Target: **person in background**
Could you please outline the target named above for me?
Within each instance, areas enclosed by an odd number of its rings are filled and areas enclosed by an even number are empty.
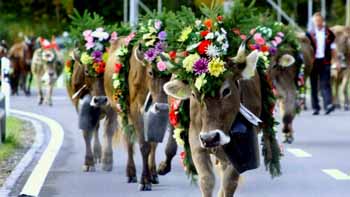
[[[320,109],[318,93],[319,93],[319,87],[322,95],[325,113],[327,115],[334,111],[335,107],[332,102],[331,76],[331,63],[332,59],[338,69],[340,66],[335,49],[336,47],[334,42],[335,36],[333,33],[325,24],[323,16],[318,12],[313,15],[313,21],[314,25],[313,29],[308,32],[307,35],[311,41],[312,46],[315,52],[315,60],[313,68],[310,75],[311,89],[312,107],[314,111],[312,115],[319,115]]]

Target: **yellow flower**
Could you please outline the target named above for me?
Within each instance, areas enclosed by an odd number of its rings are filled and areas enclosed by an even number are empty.
[[[187,40],[189,36],[189,35],[192,31],[192,28],[190,27],[186,27],[181,33],[180,38],[178,40],[179,42],[183,42]]]
[[[196,87],[199,92],[203,86],[207,83],[207,80],[205,78],[205,74],[200,75],[196,80],[195,83],[195,87]]]
[[[224,63],[225,65],[224,61],[223,61],[219,58],[216,58],[212,59],[209,63],[208,67],[209,73],[213,76],[218,77],[223,73],[224,73],[226,69],[225,70]]]
[[[109,57],[109,54],[106,52],[105,52],[102,57],[102,60],[105,62],[107,62]]]
[[[182,146],[182,147],[184,146],[184,142],[182,138],[181,137],[182,132],[184,132],[184,129],[182,128],[175,128],[174,131],[173,137],[178,145]]]
[[[193,54],[188,56],[183,60],[183,66],[187,72],[192,72],[193,70],[193,66],[196,61],[200,59],[200,56],[197,54]]]
[[[93,58],[90,56],[85,52],[83,53],[82,54],[80,60],[82,64],[87,65],[93,63]]]

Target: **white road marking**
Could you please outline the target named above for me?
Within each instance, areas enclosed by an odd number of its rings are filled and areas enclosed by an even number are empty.
[[[348,175],[345,173],[337,169],[323,169],[322,171],[333,178],[337,180],[350,180],[350,175]]]
[[[293,148],[289,148],[286,150],[295,156],[301,158],[312,157],[312,156],[311,154],[306,152],[301,149]]]
[[[34,196],[38,196],[44,183],[48,173],[60,149],[63,142],[64,134],[63,129],[60,124],[53,120],[44,116],[32,113],[15,110],[10,110],[18,114],[34,118],[43,122],[47,124],[49,128],[50,132],[50,140],[47,146],[40,159],[36,165],[21,191],[21,195]]]

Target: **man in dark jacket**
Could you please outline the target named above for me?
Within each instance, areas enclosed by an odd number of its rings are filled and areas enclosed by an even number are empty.
[[[313,19],[314,27],[307,35],[310,39],[315,52],[315,59],[314,66],[311,72],[310,79],[311,83],[311,87],[312,105],[314,111],[312,115],[318,115],[320,110],[318,95],[318,90],[320,87],[323,100],[323,102],[326,115],[330,114],[335,108],[332,102],[331,77],[331,61],[333,60],[337,67],[339,66],[338,60],[336,54],[334,41],[336,36],[333,33],[325,24],[323,16],[318,12],[313,15]]]

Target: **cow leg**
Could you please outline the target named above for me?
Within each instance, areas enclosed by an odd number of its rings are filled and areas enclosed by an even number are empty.
[[[350,70],[348,69],[347,68],[344,72],[344,76],[342,82],[341,87],[344,97],[344,108],[347,112],[348,111],[350,106],[348,105],[350,104],[348,92],[350,76]]]
[[[220,162],[219,166],[221,174],[221,185],[218,196],[221,197],[232,197],[238,185],[239,178],[239,174],[237,172],[234,168],[234,166],[230,163],[226,163]]]
[[[333,99],[335,107],[337,108],[341,108],[341,106],[339,96],[339,92],[341,80],[342,71],[338,72],[338,74],[335,79],[334,86],[334,99]]]
[[[28,96],[31,95],[31,85],[33,77],[33,75],[30,71],[28,75],[28,80],[26,80],[27,84],[26,92],[28,93],[26,93]]]
[[[123,134],[125,143],[127,150],[128,156],[127,163],[126,172],[128,180],[126,181],[129,183],[135,183],[137,182],[136,169],[134,159],[134,144],[129,136]]]
[[[151,147],[150,143],[145,141],[144,137],[143,132],[141,132],[138,137],[139,137],[139,141],[140,149],[142,157],[143,167],[141,179],[139,189],[141,191],[148,191],[152,190],[151,179],[150,169],[148,163],[148,159],[151,151]]]
[[[86,147],[85,162],[83,167],[83,171],[86,172],[91,172],[95,171],[95,165],[93,155],[91,148],[91,143],[93,131],[83,130],[83,134]]]
[[[117,128],[117,116],[115,111],[111,109],[107,112],[104,128],[105,130],[104,135],[104,139],[102,151],[102,169],[105,171],[111,171],[113,168],[113,155],[112,142],[113,136]]]
[[[40,79],[39,78],[40,78],[38,75],[37,79],[38,77],[37,84],[39,93],[38,91],[38,104],[41,105],[42,105],[44,100],[44,96],[42,88],[42,83]]]
[[[157,143],[151,143],[150,146],[151,144],[151,149],[150,154],[148,160],[150,168],[151,174],[151,180],[152,184],[159,184],[159,180],[156,167],[156,155]]]
[[[158,174],[160,175],[164,175],[170,172],[171,170],[171,162],[173,158],[176,154],[177,150],[177,145],[175,140],[173,137],[173,127],[170,131],[166,147],[165,152],[166,156],[166,160],[161,162],[158,168]]]
[[[47,105],[52,106],[52,96],[54,84],[50,84],[49,83],[48,88],[46,95],[46,99],[44,100],[46,100],[46,104],[49,104]]]
[[[100,163],[101,161],[101,157],[102,153],[101,149],[101,145],[99,137],[99,126],[97,126],[97,128],[94,133],[94,137],[93,152],[94,160],[96,163]]]
[[[193,158],[193,161],[198,173],[198,182],[202,193],[202,197],[211,197],[213,193],[213,191],[215,184],[215,176],[214,176],[212,163],[209,154],[205,152],[202,148],[198,147],[196,148],[192,146],[191,150]]]

